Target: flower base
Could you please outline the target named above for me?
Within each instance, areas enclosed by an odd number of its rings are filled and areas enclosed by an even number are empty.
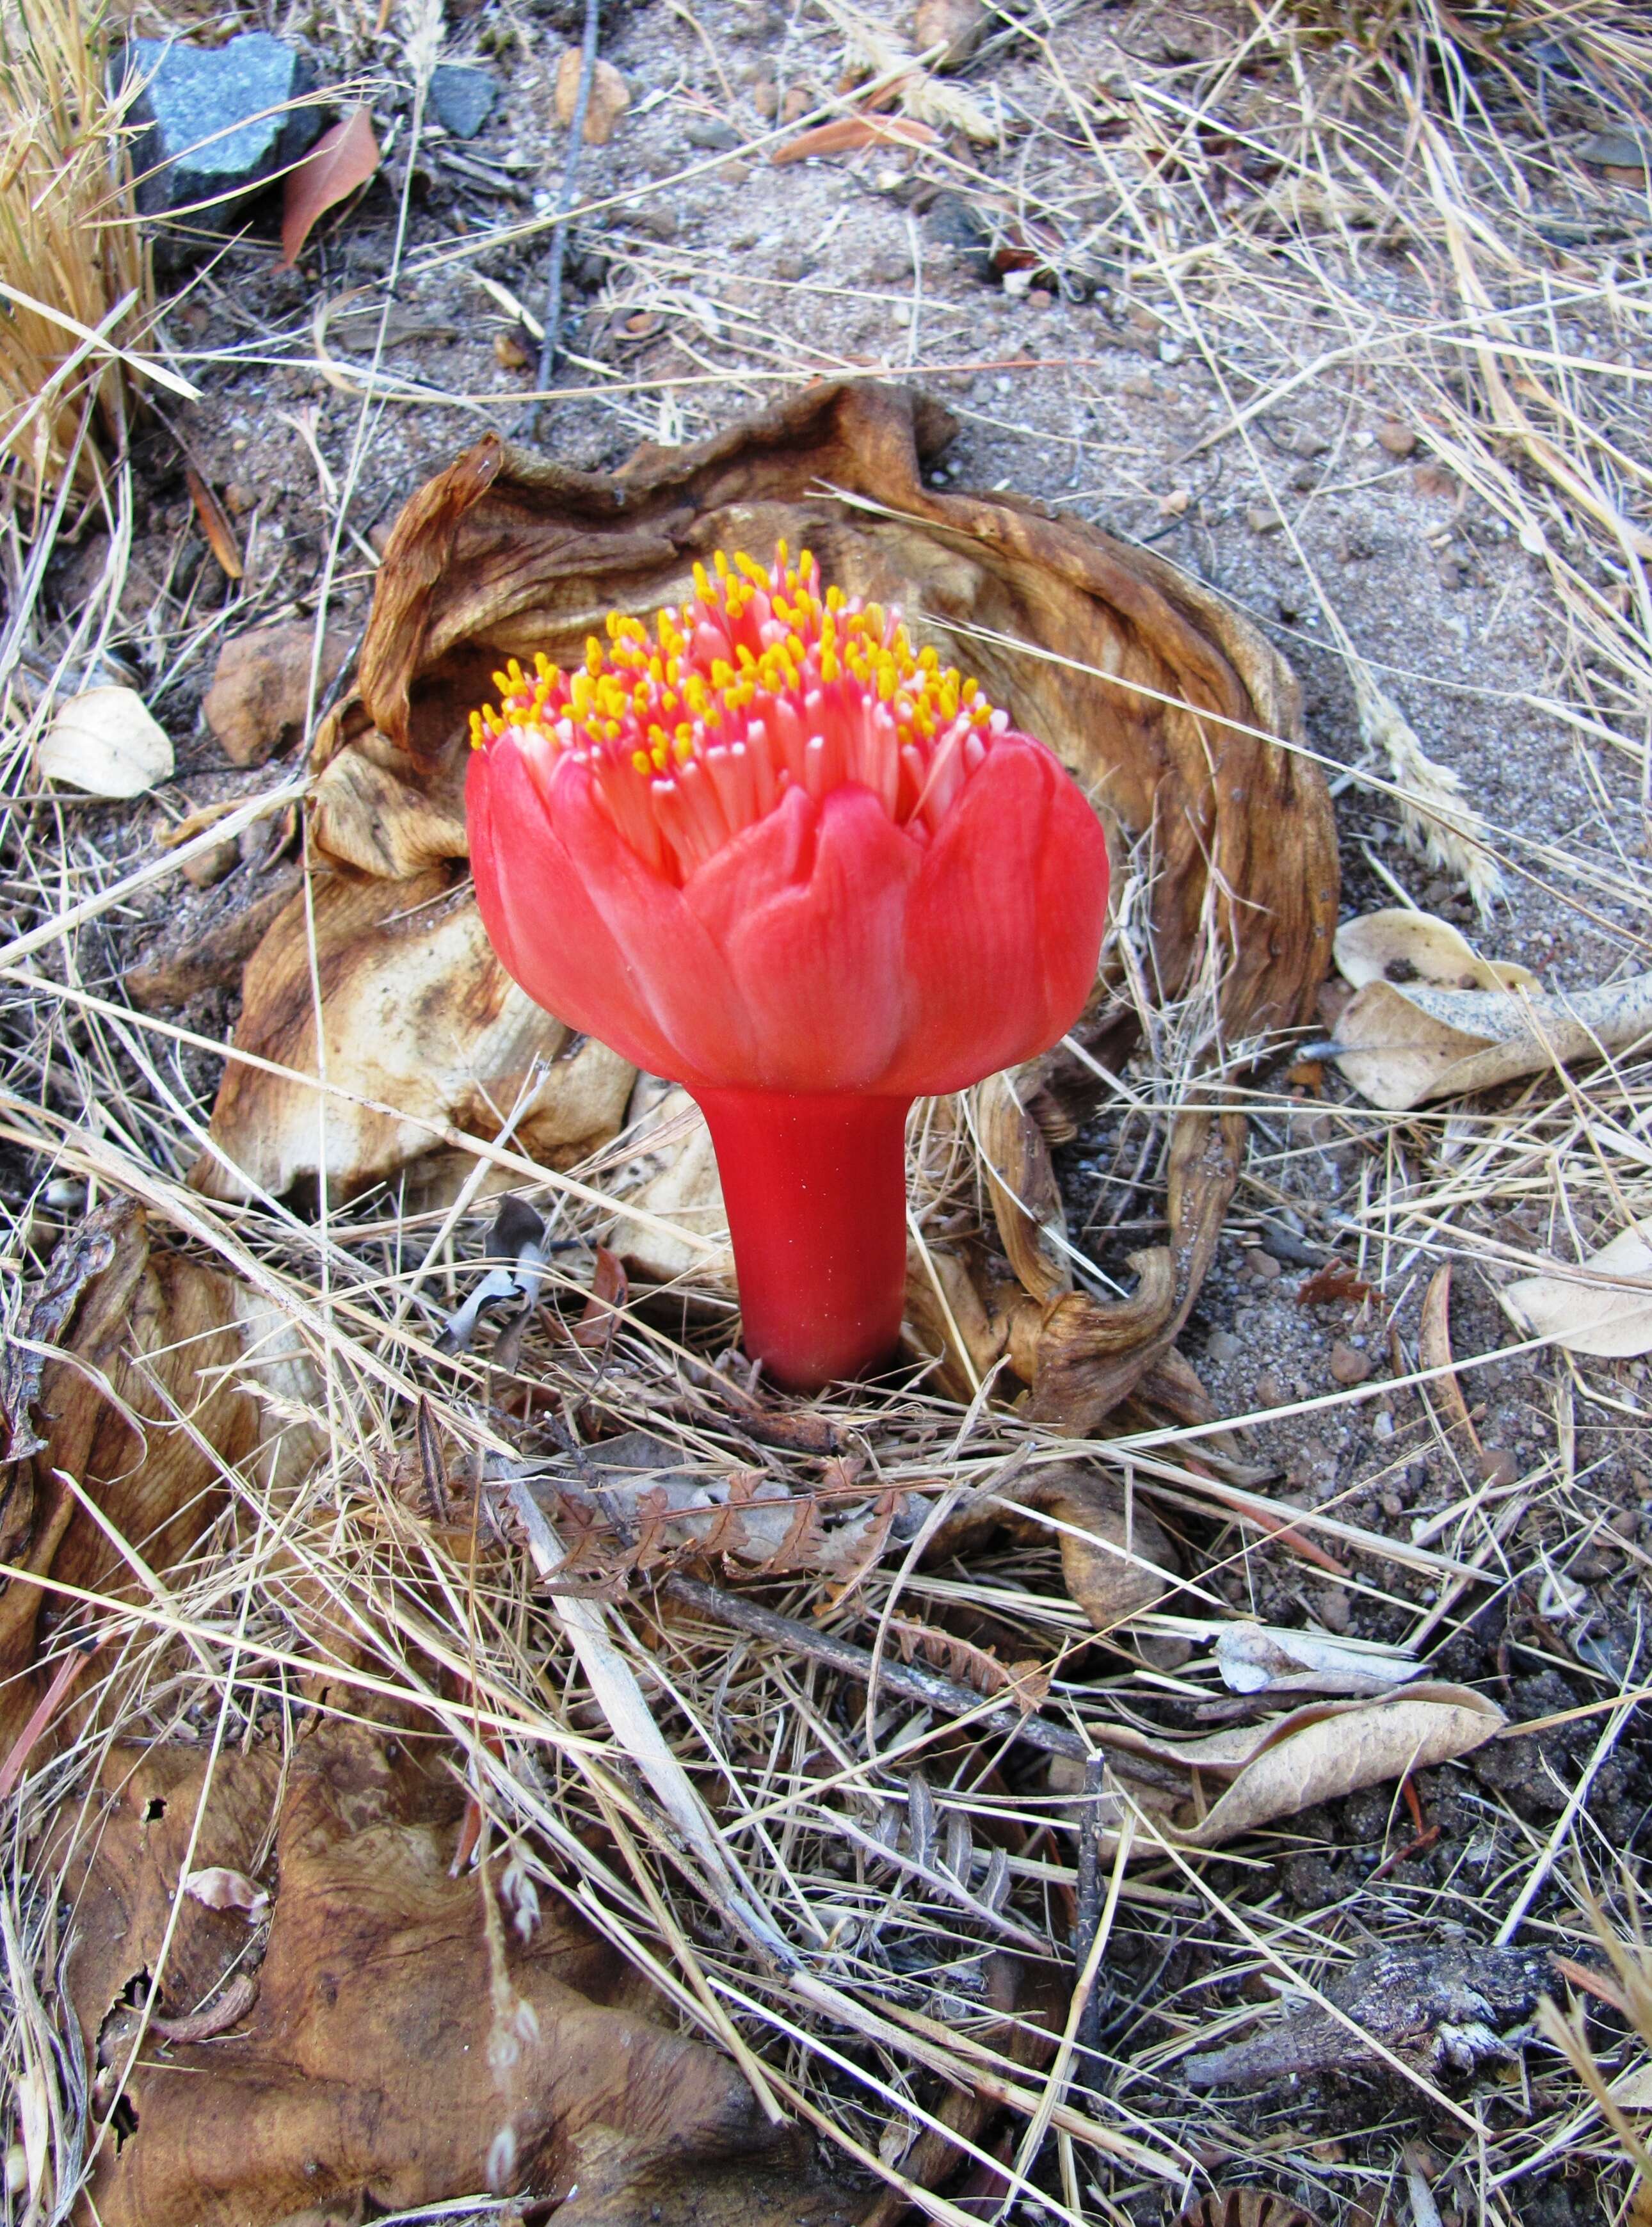
[[[858,1374],[894,1353],[902,1319],[906,1254],[904,1130],[910,1099],[842,1093],[804,1094],[738,1089],[695,1091],[710,1127],[730,1221],[746,1350],[785,1388],[808,1391]]]

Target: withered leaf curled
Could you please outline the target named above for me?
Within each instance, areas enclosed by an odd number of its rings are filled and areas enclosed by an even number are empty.
[[[1230,1041],[1306,1019],[1330,956],[1338,889],[1331,807],[1320,775],[1297,748],[1301,723],[1295,680],[1272,648],[1222,601],[1161,559],[1017,497],[930,489],[923,469],[954,430],[940,405],[900,388],[826,383],[688,449],[643,448],[617,475],[584,475],[488,435],[412,496],[395,525],[380,573],[356,688],[317,732],[313,845],[343,868],[372,876],[413,876],[464,852],[462,788],[469,718],[505,656],[576,662],[610,607],[643,615],[691,591],[692,565],[718,548],[765,550],[779,537],[814,550],[828,582],[904,608],[915,639],[969,669],[1017,724],[1049,741],[1091,795],[1119,868],[1137,845],[1150,845],[1155,866],[1142,898],[1156,995],[1175,1000],[1204,964],[1209,936],[1221,952],[1221,1023]],[[1241,1125],[1190,1114],[1173,1139],[1168,1243],[1144,1268],[1142,1290],[1120,1306],[1064,1290],[1059,1247],[1011,1223],[1026,1286],[999,1291],[983,1248],[961,1244],[915,1261],[908,1315],[944,1387],[960,1389],[1007,1352],[1044,1420],[1087,1432],[1161,1364],[1196,1297],[1237,1168]],[[1113,956],[1079,1032],[1092,1056],[1116,1070],[1139,1025]],[[701,1167],[680,1175],[662,1147],[641,1196],[655,1211],[716,1213]],[[242,1166],[258,1152],[247,1083],[231,1070],[212,1132]],[[261,952],[250,967],[240,1043],[271,1042],[271,964]],[[625,1232],[615,1244],[634,1272],[705,1279],[705,1256],[651,1261]],[[1024,1105],[1061,1055],[1016,1086]],[[276,1177],[299,1163],[286,1151],[267,1158]],[[382,1171],[383,1153],[359,1153],[362,1173]]]
[[[131,2066],[126,2092],[137,2128],[101,2144],[90,2191],[104,2227],[189,2220],[198,2227],[267,2227],[323,2202],[395,2211],[475,2193],[507,2155],[506,2188],[556,2198],[567,2227],[691,2217],[709,2227],[845,2227],[864,2204],[819,2177],[793,2133],[769,2126],[738,2068],[708,2045],[654,2021],[649,1985],[558,1898],[522,1941],[512,1928],[505,1973],[511,2047],[495,2047],[501,1991],[493,1985],[482,1897],[500,1892],[492,1866],[449,1875],[464,1795],[450,1759],[358,1724],[322,1720],[282,1761],[269,1746],[218,1756],[210,1778],[198,1747],[114,1748],[103,1769],[96,1833],[66,1849],[78,1921],[66,1982],[89,2058],[123,2045],[132,1981],[158,1973],[161,2020]],[[162,2039],[193,2006],[214,2000],[248,1943],[244,1914],[172,1899],[188,1850],[221,1869],[246,1872],[273,1831],[277,1885],[256,1996],[234,2027],[207,2040]],[[81,1812],[70,1804],[59,1833],[67,1840]]]

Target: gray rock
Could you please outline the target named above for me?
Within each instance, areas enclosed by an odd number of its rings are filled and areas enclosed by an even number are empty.
[[[443,126],[456,137],[468,139],[475,136],[493,112],[497,98],[497,87],[488,73],[476,67],[443,63],[432,71],[429,88],[430,100]]]
[[[730,151],[742,144],[738,133],[730,126],[711,118],[694,118],[686,124],[684,136],[689,146],[711,151]]]
[[[1649,165],[1649,141],[1625,131],[1608,129],[1591,133],[1578,150],[1584,161],[1606,167],[1645,170]]]
[[[304,155],[319,134],[322,121],[317,107],[297,105],[315,86],[314,73],[303,56],[274,35],[245,33],[213,49],[149,38],[135,38],[125,49],[125,73],[142,86],[128,112],[140,131],[132,152],[138,213],[152,218],[187,211],[194,227],[223,230],[261,182]]]

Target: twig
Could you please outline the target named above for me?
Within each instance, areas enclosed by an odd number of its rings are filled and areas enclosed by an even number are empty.
[[[785,1648],[865,1683],[883,1687],[908,1700],[954,1715],[975,1715],[984,1729],[1020,1739],[1044,1751],[1088,1763],[1105,1733],[1088,1739],[1070,1729],[999,1703],[984,1707],[985,1698],[977,1689],[928,1669],[875,1659],[871,1651],[696,1579],[673,1573],[663,1580],[660,1591],[718,1623]]]
[[[600,21],[600,0],[586,0],[579,82],[570,129],[570,141],[550,243],[545,310],[537,379],[542,396],[532,404],[520,428],[525,437],[534,437],[545,405],[543,391],[550,389],[560,350],[564,268],[571,213],[583,147],[585,122],[595,73]]]

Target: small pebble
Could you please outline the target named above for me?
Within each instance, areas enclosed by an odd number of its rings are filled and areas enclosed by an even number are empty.
[[[1392,1411],[1384,1408],[1377,1411],[1373,1421],[1374,1434],[1380,1440],[1387,1440],[1394,1437],[1395,1431],[1395,1420]]]
[[[1030,307],[1041,309],[1051,307],[1055,297],[1049,290],[1042,287],[1032,287],[1028,293],[1026,298]]]
[[[1391,1520],[1399,1520],[1404,1513],[1404,1503],[1398,1491],[1391,1488],[1383,1491],[1380,1497],[1380,1504],[1383,1513]]]
[[[1257,1381],[1256,1396],[1259,1405],[1271,1407],[1284,1405],[1287,1395],[1286,1388],[1278,1375],[1272,1369],[1263,1370]]]
[[[1417,447],[1417,437],[1414,431],[1400,420],[1389,419],[1376,429],[1376,440],[1388,454],[1397,458],[1409,457]]]
[[[1122,393],[1133,399],[1147,400],[1156,399],[1158,391],[1152,380],[1146,375],[1138,373],[1127,377],[1121,382],[1120,390]]]
[[[205,890],[225,879],[239,863],[239,853],[236,844],[232,839],[188,859],[181,869],[183,878],[197,890]]]
[[[1369,1355],[1340,1339],[1333,1344],[1330,1362],[1330,1374],[1338,1384],[1344,1387],[1352,1387],[1365,1382],[1372,1373],[1374,1363]]]
[[[1263,534],[1277,532],[1281,526],[1284,521],[1278,511],[1271,507],[1258,505],[1250,507],[1247,512],[1247,524],[1253,533]]]
[[[788,88],[783,98],[781,107],[781,119],[788,124],[794,123],[808,112],[813,104],[807,91],[800,86],[794,86]]]
[[[776,85],[771,79],[762,79],[754,86],[752,93],[753,103],[759,115],[766,120],[772,120],[778,112],[780,97]]]
[[[1480,1475],[1488,1486],[1507,1486],[1514,1484],[1518,1475],[1518,1465],[1513,1452],[1506,1449],[1485,1448],[1479,1458]]]
[[[1280,1262],[1259,1246],[1246,1249],[1243,1263],[1253,1277],[1265,1281],[1278,1280],[1283,1270]]]
[[[1351,1618],[1351,1602],[1346,1589],[1340,1586],[1328,1584],[1317,1590],[1316,1603],[1320,1620],[1327,1630],[1341,1635],[1349,1632]]]
[[[740,145],[739,135],[732,127],[714,118],[697,118],[689,120],[683,136],[690,146],[708,151],[731,151]]]
[[[1229,1331],[1219,1330],[1211,1333],[1206,1341],[1206,1351],[1210,1360],[1218,1365],[1225,1365],[1239,1358],[1244,1350],[1242,1341]]]

